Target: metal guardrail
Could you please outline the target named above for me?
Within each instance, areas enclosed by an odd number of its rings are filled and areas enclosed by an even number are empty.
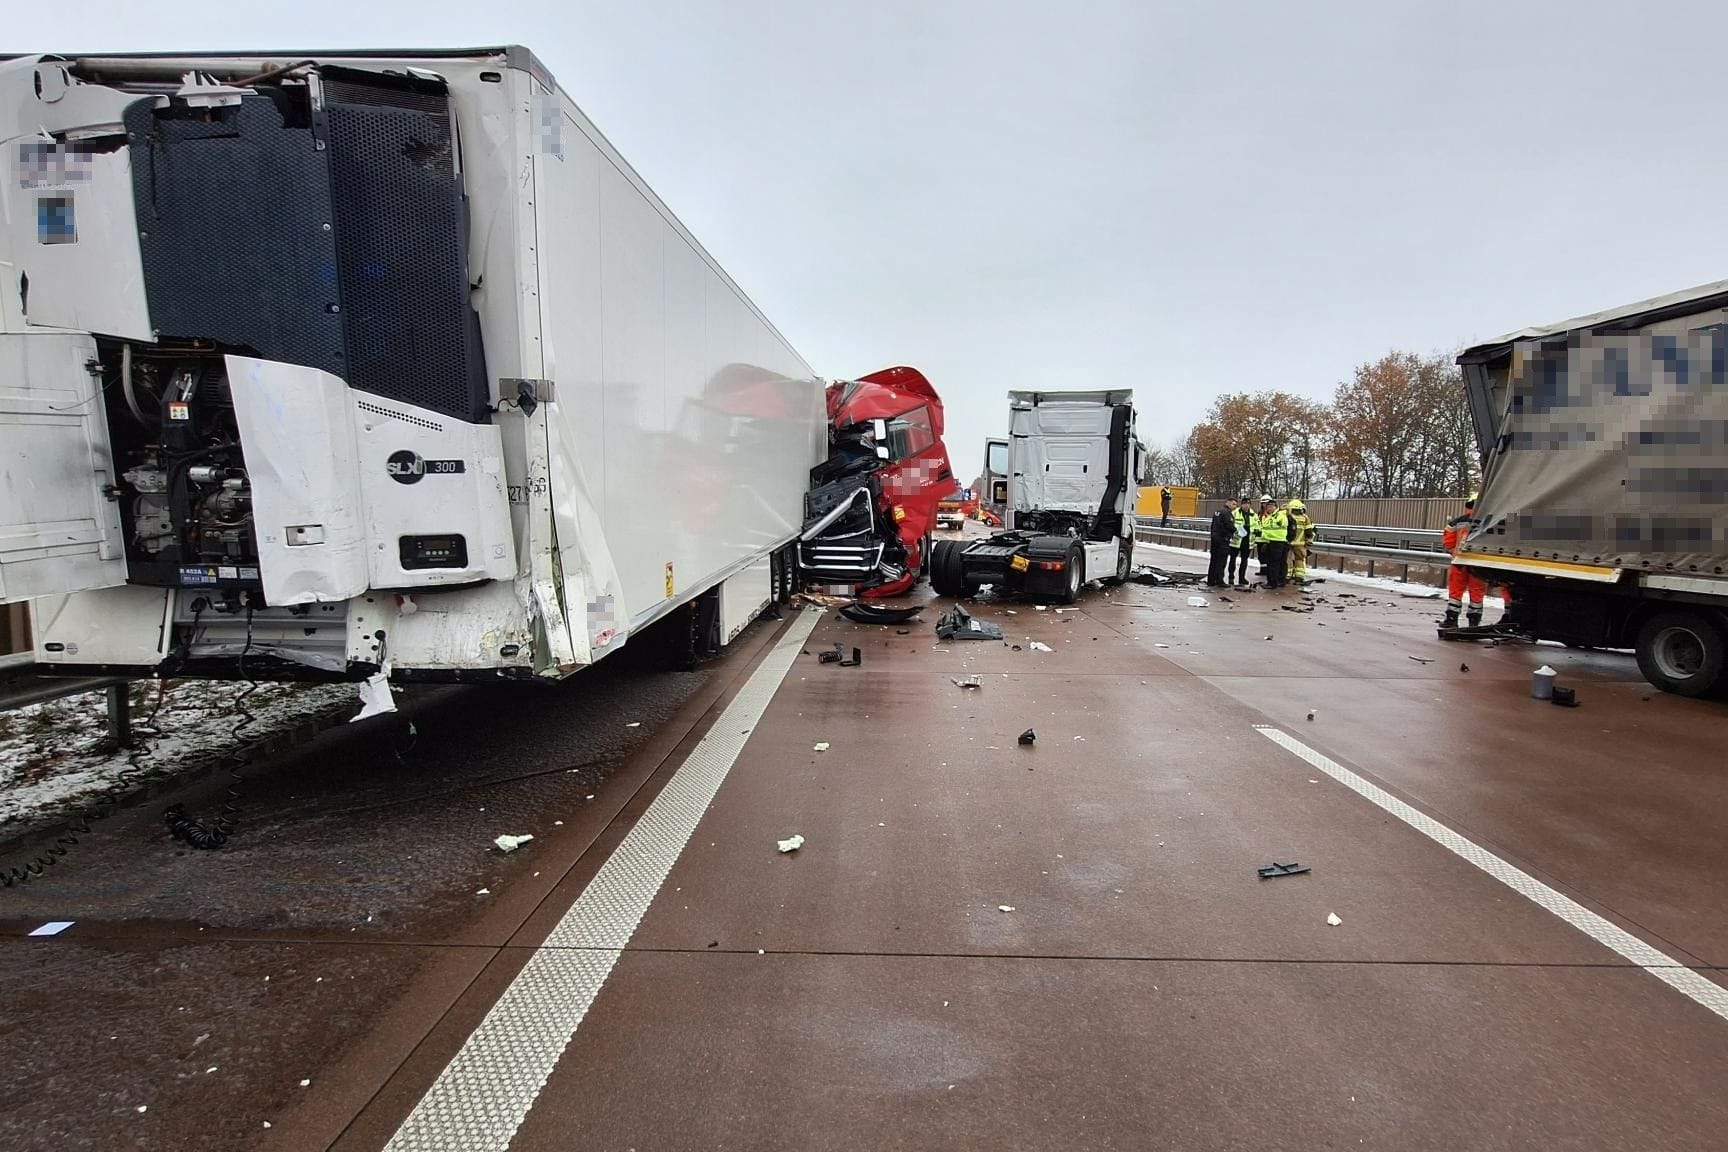
[[[1444,567],[1451,561],[1442,544],[1440,531],[1344,525],[1316,525],[1316,538],[1309,546],[1309,554],[1339,557],[1341,572],[1343,560],[1351,558],[1365,560],[1368,566],[1368,575],[1373,576],[1377,564],[1400,566],[1407,581],[1411,566]],[[1159,517],[1137,517],[1137,536],[1162,535],[1184,540],[1210,541],[1209,521],[1199,518],[1170,518],[1167,526],[1161,526]]]
[[[35,675],[32,671],[38,664],[32,653],[0,655],[0,713],[51,700],[98,691],[105,691],[108,735],[116,746],[126,748],[132,745],[130,705],[127,689],[130,681],[120,677],[96,677],[74,678]]]

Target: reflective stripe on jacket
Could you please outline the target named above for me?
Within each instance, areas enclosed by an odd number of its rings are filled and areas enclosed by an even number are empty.
[[[1289,520],[1286,510],[1275,508],[1271,513],[1260,518],[1260,538],[1269,542],[1287,542],[1289,537]]]

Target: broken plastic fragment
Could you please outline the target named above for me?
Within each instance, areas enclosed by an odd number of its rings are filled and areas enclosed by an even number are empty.
[[[1013,905],[998,905],[998,910],[1005,913],[1011,913],[1017,911]]]
[[[824,752],[830,749],[830,743],[825,741],[814,744],[813,750],[819,752]]]
[[[778,851],[782,853],[789,853],[797,850],[805,843],[805,838],[800,834],[795,834],[789,838],[777,840]]]
[[[973,689],[980,688],[982,683],[981,676],[977,675],[974,675],[963,678],[950,678],[952,682],[958,687],[965,689]]]
[[[535,838],[530,834],[513,835],[509,834],[502,834],[495,838],[494,843],[502,851],[506,853],[512,852],[521,845]]]
[[[28,935],[32,937],[47,937],[54,936],[72,926],[73,921],[49,921],[30,931]]]
[[[1032,651],[1045,652],[1053,652],[1052,648],[1038,641],[1031,641],[1028,646]]]
[[[1017,743],[1023,746],[1030,746],[1035,744],[1036,738],[1035,731],[1029,728],[1019,735]]]
[[[396,711],[396,707],[388,679],[389,671],[387,666],[360,683],[358,690],[362,708],[349,722],[355,722],[375,716]]]
[[[1327,923],[1332,926],[1339,926],[1342,922],[1340,918],[1334,913],[1329,913],[1327,917]]]
[[[1208,607],[1208,602],[1204,597],[1198,596],[1190,596],[1187,601],[1188,605],[1194,607]]]

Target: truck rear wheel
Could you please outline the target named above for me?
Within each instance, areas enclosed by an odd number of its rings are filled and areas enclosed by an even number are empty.
[[[932,588],[938,596],[959,598],[965,594],[958,547],[955,541],[944,539],[935,541],[930,558],[929,567]]]
[[[1077,545],[1070,549],[1068,554],[1065,573],[1066,581],[1064,588],[1058,599],[1065,604],[1073,604],[1079,599],[1080,591],[1085,581],[1085,554],[1082,548]]]
[[[1720,625],[1707,614],[1698,611],[1674,610],[1656,614],[1640,628],[1636,643],[1636,658],[1641,671],[1648,681],[1662,690],[1689,697],[1706,696],[1723,683],[1723,672],[1728,663],[1728,639]]]

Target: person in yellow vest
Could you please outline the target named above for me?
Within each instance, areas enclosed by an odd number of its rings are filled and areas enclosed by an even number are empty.
[[[1227,567],[1227,583],[1235,584],[1240,589],[1246,590],[1249,583],[1249,560],[1257,543],[1258,531],[1258,518],[1250,497],[1245,495],[1239,499],[1235,513],[1236,523],[1234,539],[1234,548]]]
[[[1314,538],[1315,524],[1306,512],[1304,503],[1299,499],[1292,499],[1287,503],[1290,531],[1289,563],[1288,572],[1289,578],[1299,584],[1306,581],[1308,549]]]
[[[1286,586],[1290,531],[1289,513],[1268,497],[1263,500],[1260,518],[1260,534],[1262,542],[1262,568],[1268,589],[1278,589]]]

